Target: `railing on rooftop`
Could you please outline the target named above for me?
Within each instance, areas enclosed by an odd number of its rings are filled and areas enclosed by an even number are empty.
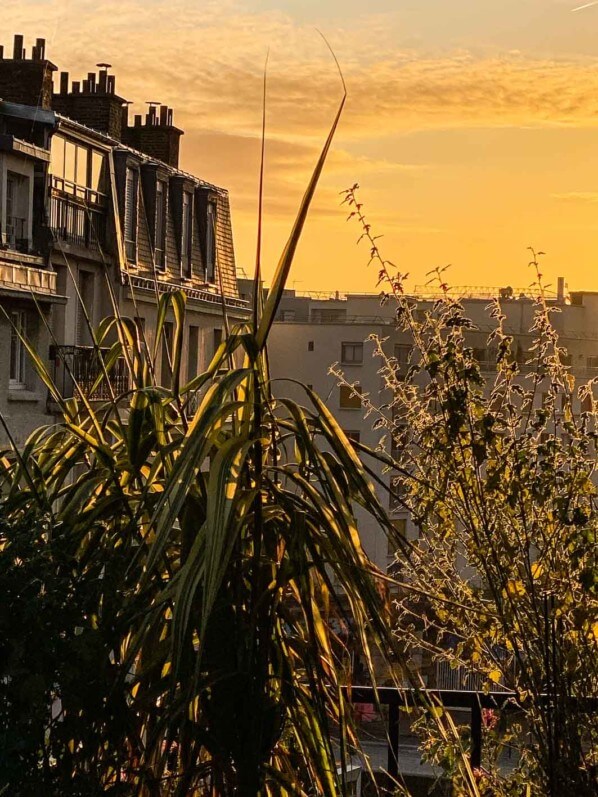
[[[185,284],[170,283],[160,280],[155,280],[151,277],[138,275],[122,274],[124,284],[128,284],[132,290],[138,289],[161,293],[171,293],[182,290],[184,291],[188,298],[206,302],[214,305],[221,306],[222,300],[220,293],[201,288],[195,288]],[[249,301],[231,296],[225,295],[225,303],[228,308],[248,309]]]
[[[428,285],[417,285],[413,286],[405,285],[405,297],[420,300],[434,300],[447,296],[454,298],[489,300],[499,298],[516,300],[521,299],[538,299],[542,293],[531,285],[524,288],[510,288],[491,286],[457,286],[451,287],[445,292],[436,287]],[[380,297],[381,291],[375,292],[347,291],[334,290],[330,291],[295,291],[287,293],[287,297],[309,298],[313,300],[334,301],[346,301],[353,298],[375,298]],[[553,300],[557,298],[557,292],[545,289],[544,294],[548,300]]]

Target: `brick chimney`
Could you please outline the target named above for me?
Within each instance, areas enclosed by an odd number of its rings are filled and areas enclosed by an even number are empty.
[[[0,45],[0,99],[20,104],[38,107],[44,110],[52,110],[52,74],[58,68],[45,58],[45,40],[41,38],[36,39],[36,43],[31,49],[31,58],[27,60],[23,35],[17,34],[14,38],[12,58],[5,57],[4,47]]]
[[[180,138],[184,132],[173,125],[173,111],[166,106],[151,102],[144,120],[141,114],[134,117],[134,124],[126,128],[123,137],[123,142],[132,147],[151,157],[164,162],[178,169]]]
[[[104,133],[120,141],[128,122],[128,102],[115,94],[115,76],[108,73],[110,65],[102,63],[98,65],[99,73],[89,72],[87,78],[81,81],[73,81],[69,91],[69,72],[61,72],[59,92],[53,95],[53,110],[91,128]]]

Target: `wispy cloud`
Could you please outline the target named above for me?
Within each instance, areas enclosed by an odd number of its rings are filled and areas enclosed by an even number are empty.
[[[551,194],[551,198],[561,201],[589,203],[598,203],[598,192],[593,192],[573,192],[557,193]]]

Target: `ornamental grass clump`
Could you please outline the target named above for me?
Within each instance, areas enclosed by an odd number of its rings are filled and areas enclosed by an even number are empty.
[[[73,377],[74,397],[62,397],[37,354],[28,351],[61,414],[61,422],[35,431],[21,449],[5,450],[0,461],[0,587],[4,596],[0,613],[0,792],[12,795],[118,795],[151,797],[345,794],[349,747],[356,743],[347,699],[341,689],[350,670],[347,650],[328,622],[333,615],[349,623],[373,676],[372,650],[388,656],[395,646],[387,620],[389,606],[376,569],[361,548],[354,509],[361,505],[386,528],[387,520],[358,456],[323,402],[306,388],[306,407],[271,397],[266,344],[308,210],[344,104],[343,97],[263,307],[258,266],[252,319],[229,330],[206,371],[185,385],[180,370],[186,299],[183,292],[160,296],[154,351],[133,321],[116,313],[91,332],[101,369],[96,385],[86,392]],[[172,320],[171,380],[157,383],[154,366],[167,317]],[[127,374],[128,389],[97,402],[88,398],[102,385],[109,390],[115,368]]]

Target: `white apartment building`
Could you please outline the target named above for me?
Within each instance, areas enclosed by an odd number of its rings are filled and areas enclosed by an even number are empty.
[[[378,294],[303,294],[287,291],[281,304],[271,337],[269,350],[272,376],[277,380],[290,378],[311,386],[326,403],[348,435],[371,447],[378,445],[383,432],[373,430],[374,417],[366,418],[359,401],[328,372],[331,365],[338,362],[348,381],[360,384],[361,390],[371,394],[375,404],[384,404],[382,379],[378,372],[382,362],[372,356],[375,345],[368,339],[372,334],[385,339],[385,350],[401,363],[406,363],[411,347],[408,336],[395,330],[393,300],[381,307]],[[561,278],[558,293],[549,301],[562,311],[551,316],[560,337],[561,343],[568,351],[572,372],[580,383],[598,375],[598,292],[579,291],[568,293]],[[502,309],[506,317],[505,330],[515,338],[518,358],[523,363],[532,340],[530,331],[535,305],[529,292],[487,288],[483,289],[464,289],[460,291],[466,314],[478,328],[467,335],[477,359],[491,373],[494,354],[486,350],[488,334],[494,325],[487,309],[490,299],[500,296]],[[380,568],[385,569],[392,563],[394,551],[389,550],[386,537],[365,513],[359,518],[362,541],[367,553]],[[276,381],[274,390],[307,405],[305,393],[294,383]],[[390,506],[400,531],[411,538],[416,534],[405,513]],[[420,311],[430,308],[435,298],[428,293],[414,294]],[[387,474],[382,477],[388,482],[391,476]]]

